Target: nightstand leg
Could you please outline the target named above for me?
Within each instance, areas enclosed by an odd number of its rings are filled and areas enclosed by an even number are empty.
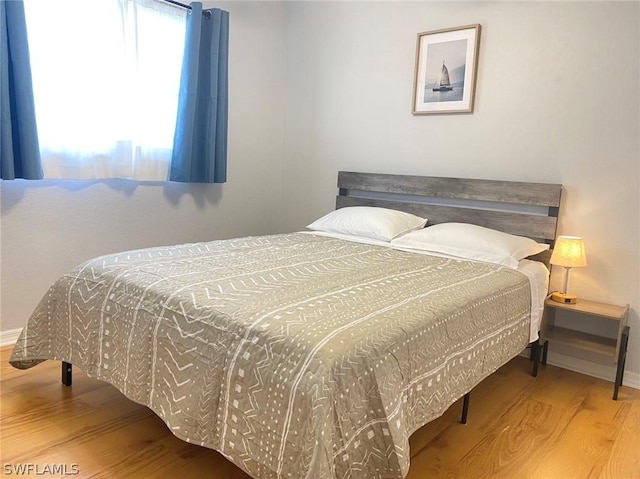
[[[622,335],[617,364],[616,379],[614,385],[614,389],[613,400],[617,400],[619,388],[622,384],[626,359],[626,355],[628,344],[629,326],[625,326]]]

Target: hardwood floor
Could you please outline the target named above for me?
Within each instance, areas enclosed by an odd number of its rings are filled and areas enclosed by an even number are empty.
[[[468,425],[459,424],[461,400],[443,415],[416,432],[411,439],[412,461],[408,479],[445,478],[534,478],[539,479],[604,478],[617,479],[640,478],[640,391],[626,387],[621,388],[618,402],[611,399],[613,387],[611,383],[550,366],[542,367],[538,378],[531,378],[529,361],[519,356],[488,378],[472,391]],[[18,371],[7,363],[11,348],[4,348],[0,353],[0,461],[3,475],[19,476],[11,466],[32,464],[31,474],[19,477],[140,478],[186,478],[240,479],[249,477],[216,452],[178,440],[159,418],[145,407],[131,402],[111,386],[89,378],[75,367],[73,387],[65,388],[60,384],[60,363],[50,361],[30,370]],[[42,474],[53,465],[67,469],[52,474]]]

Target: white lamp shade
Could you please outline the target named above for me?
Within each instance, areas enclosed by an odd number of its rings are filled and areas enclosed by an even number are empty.
[[[571,236],[560,236],[556,239],[550,262],[551,264],[569,268],[576,267],[584,267],[587,265],[585,249],[583,240],[581,237]]]

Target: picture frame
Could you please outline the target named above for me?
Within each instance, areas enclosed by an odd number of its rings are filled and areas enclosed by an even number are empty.
[[[452,113],[473,113],[481,24],[474,24],[465,26],[418,33],[417,38],[412,111],[413,115]]]

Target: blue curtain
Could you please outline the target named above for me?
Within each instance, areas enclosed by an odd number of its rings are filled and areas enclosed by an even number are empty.
[[[40,157],[36,123],[24,6],[22,1],[14,0],[8,1],[0,0],[0,178],[5,180],[18,178],[31,179],[43,179],[43,174]]]
[[[201,183],[226,183],[227,157],[228,90],[228,51],[229,13],[216,8],[203,11],[201,2],[194,2],[187,20],[185,49],[182,70],[177,119],[171,164],[170,181]]]

